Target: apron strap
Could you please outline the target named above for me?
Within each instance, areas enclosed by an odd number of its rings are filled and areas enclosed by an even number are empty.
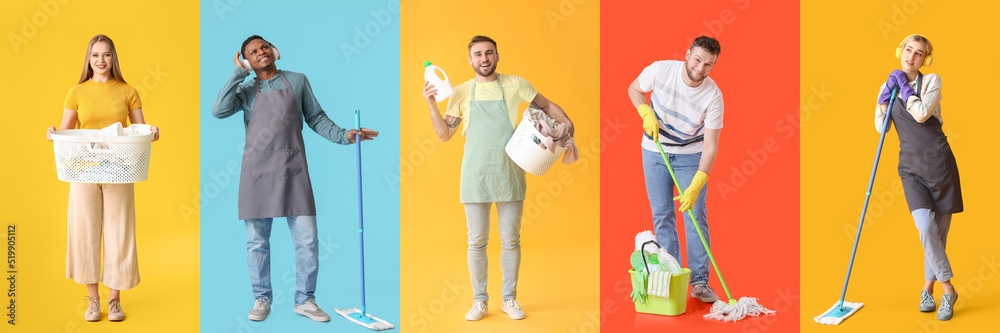
[[[917,97],[922,99],[921,93],[922,83],[923,74],[918,71],[918,75],[917,77],[916,84],[917,88],[916,89],[915,94]]]
[[[500,82],[500,78],[498,73],[496,81],[500,90],[501,94],[501,100],[503,103],[505,111],[507,108],[507,106],[503,90],[502,85]],[[475,102],[475,90],[477,82],[476,80],[473,80],[472,88],[470,106],[471,102]]]

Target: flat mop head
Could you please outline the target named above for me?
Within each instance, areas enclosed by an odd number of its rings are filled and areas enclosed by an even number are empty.
[[[393,329],[395,326],[386,321],[363,312],[357,308],[345,309],[335,309],[336,312],[351,321],[366,328],[378,331]]]
[[[838,304],[834,304],[831,308],[822,314],[813,319],[818,323],[828,325],[839,325],[843,320],[857,312],[863,305],[863,303],[858,303],[848,302],[844,301],[842,305]]]
[[[741,297],[738,302],[732,300],[728,303],[718,299],[713,305],[709,314],[704,315],[704,318],[730,322],[741,320],[748,316],[757,316],[765,314],[772,314],[777,312],[759,304],[757,298],[751,297]]]

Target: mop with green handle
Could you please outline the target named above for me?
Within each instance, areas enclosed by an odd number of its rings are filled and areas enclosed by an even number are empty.
[[[753,297],[742,297],[738,301],[733,298],[723,278],[721,273],[708,245],[691,209],[688,212],[699,237],[706,251],[727,296],[730,301],[724,302],[718,299],[712,306],[709,314],[704,315],[704,318],[725,321],[735,321],[740,320],[748,316],[755,316],[775,313],[775,311],[766,308],[758,303],[758,299]],[[679,196],[683,196],[683,191],[677,179],[658,139],[655,142],[677,189]]]
[[[875,159],[870,178],[865,198],[861,216],[852,251],[847,273],[843,287],[841,296],[838,302],[825,312],[813,319],[818,323],[829,325],[837,325],[856,312],[864,305],[863,303],[845,302],[846,293],[861,234],[866,211],[868,206],[885,137],[888,131],[893,103],[897,95],[898,87],[894,87],[891,92],[883,126],[880,137]]]
[[[361,282],[361,308],[341,309],[335,309],[336,312],[352,322],[367,328],[378,331],[383,330],[393,329],[394,325],[384,320],[371,315],[366,312],[365,295],[364,241],[363,212],[361,177],[361,148],[362,140],[359,110],[355,109],[355,118],[356,128],[359,132],[356,137],[358,193],[359,233],[360,254],[361,258],[360,262]]]

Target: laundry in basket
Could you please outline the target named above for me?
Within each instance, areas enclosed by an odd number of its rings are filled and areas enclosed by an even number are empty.
[[[147,125],[137,124],[123,130],[119,127],[109,131],[76,129],[56,131],[52,138],[58,180],[69,182],[92,183],[133,183],[147,180],[151,149],[151,142],[154,136]]]
[[[549,117],[541,110],[531,105],[523,113],[522,121],[518,125],[504,149],[509,157],[519,166],[527,172],[539,176],[543,175],[565,154],[563,162],[568,164],[576,161],[578,157],[578,152],[569,133],[563,133],[564,138],[553,138],[542,133],[540,129],[548,129],[553,130],[558,126],[556,121]]]

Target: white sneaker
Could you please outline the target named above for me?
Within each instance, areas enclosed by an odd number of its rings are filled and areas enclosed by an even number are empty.
[[[261,321],[266,318],[270,311],[270,304],[262,299],[256,299],[253,307],[249,313],[249,319],[255,321]]]
[[[471,321],[477,321],[481,319],[488,311],[486,302],[479,301],[475,301],[473,305],[470,309],[465,316],[465,319]]]
[[[294,311],[311,319],[317,321],[325,322],[330,320],[330,316],[319,308],[316,304],[314,300],[309,300],[294,307]]]
[[[100,321],[101,317],[99,301],[100,300],[92,298],[86,295],[84,299],[88,301],[88,307],[84,315],[84,320],[91,322]]]
[[[121,307],[119,300],[112,300],[107,304],[109,304],[108,319],[115,322],[123,320],[125,316]]]
[[[502,311],[508,314],[511,319],[520,320],[525,318],[525,315],[519,304],[515,299],[509,299],[504,301],[501,307]]]

